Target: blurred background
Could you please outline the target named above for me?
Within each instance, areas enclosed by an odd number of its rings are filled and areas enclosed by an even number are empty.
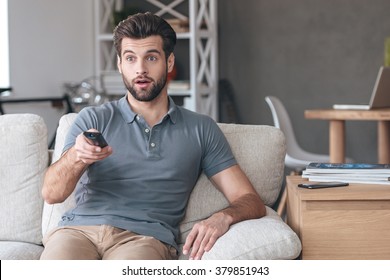
[[[223,83],[219,90],[229,91],[235,115],[235,122],[249,124],[273,124],[270,111],[263,98],[268,95],[277,96],[285,105],[291,117],[298,141],[307,150],[318,153],[328,153],[328,125],[326,121],[304,119],[304,109],[329,108],[335,103],[368,103],[379,67],[384,64],[384,45],[386,38],[390,36],[390,0],[272,0],[220,0],[218,4],[218,77]],[[94,76],[95,59],[94,48],[94,0],[37,0],[33,1],[13,0],[8,2],[9,58],[9,85],[0,85],[0,87],[12,86],[12,98],[23,98],[63,96],[65,83],[77,83]],[[347,156],[362,162],[377,162],[377,131],[375,122],[347,122]],[[7,112],[33,111],[44,116],[49,128],[49,133],[54,133],[59,116],[67,109],[43,105],[9,104],[3,109]]]

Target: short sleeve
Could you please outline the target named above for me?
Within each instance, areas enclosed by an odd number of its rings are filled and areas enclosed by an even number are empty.
[[[74,122],[71,126],[65,139],[63,151],[61,152],[64,152],[71,148],[75,143],[76,137],[83,132],[89,129],[93,128],[97,128],[97,119],[96,115],[92,109],[88,107],[83,109],[78,113],[78,114]]]
[[[209,119],[206,124],[203,128],[203,143],[204,147],[203,151],[202,168],[205,174],[210,177],[238,163],[234,157],[229,144],[226,138],[221,130],[215,122],[211,119]]]

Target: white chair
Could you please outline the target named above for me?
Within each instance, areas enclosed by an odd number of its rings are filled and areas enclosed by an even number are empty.
[[[271,111],[275,127],[279,128],[285,135],[287,144],[287,148],[285,160],[285,166],[291,169],[296,173],[301,172],[311,162],[329,162],[330,160],[329,155],[323,154],[319,154],[308,152],[301,148],[296,139],[292,124],[289,116],[283,104],[277,97],[271,96],[266,96],[265,99]],[[286,205],[286,200],[287,196],[286,191],[284,191],[280,200],[279,205],[277,211],[279,215],[282,215],[285,209]],[[354,161],[348,158],[345,160],[348,162]]]
[[[266,96],[265,99],[271,111],[273,119],[274,126],[282,130],[285,135],[287,143],[287,149],[285,161],[285,165],[295,171],[300,171],[306,168],[307,165],[311,162],[329,162],[329,155],[312,153],[304,150],[298,143],[296,139],[292,124],[290,120],[289,116],[284,106],[280,100],[276,97],[272,96]]]

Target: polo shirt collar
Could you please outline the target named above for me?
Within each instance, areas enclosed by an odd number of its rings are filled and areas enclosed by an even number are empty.
[[[167,115],[169,115],[170,119],[173,124],[176,124],[177,118],[178,108],[176,104],[175,104],[173,100],[169,95],[169,107]]]
[[[132,111],[131,107],[128,102],[127,98],[127,94],[119,100],[119,108],[122,115],[124,119],[127,123],[132,123],[136,119],[137,115],[136,113]],[[169,98],[169,107],[168,112],[165,118],[169,117],[170,121],[174,124],[176,123],[177,117],[177,113],[178,109],[176,105],[171,97],[167,97]]]

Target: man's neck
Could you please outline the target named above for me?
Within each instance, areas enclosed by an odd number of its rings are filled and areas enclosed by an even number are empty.
[[[127,98],[130,105],[133,111],[134,112],[142,116],[150,127],[152,127],[161,121],[161,120],[167,113],[169,108],[169,102],[167,93],[163,92],[153,100],[149,102],[142,102],[137,100],[128,92]]]

